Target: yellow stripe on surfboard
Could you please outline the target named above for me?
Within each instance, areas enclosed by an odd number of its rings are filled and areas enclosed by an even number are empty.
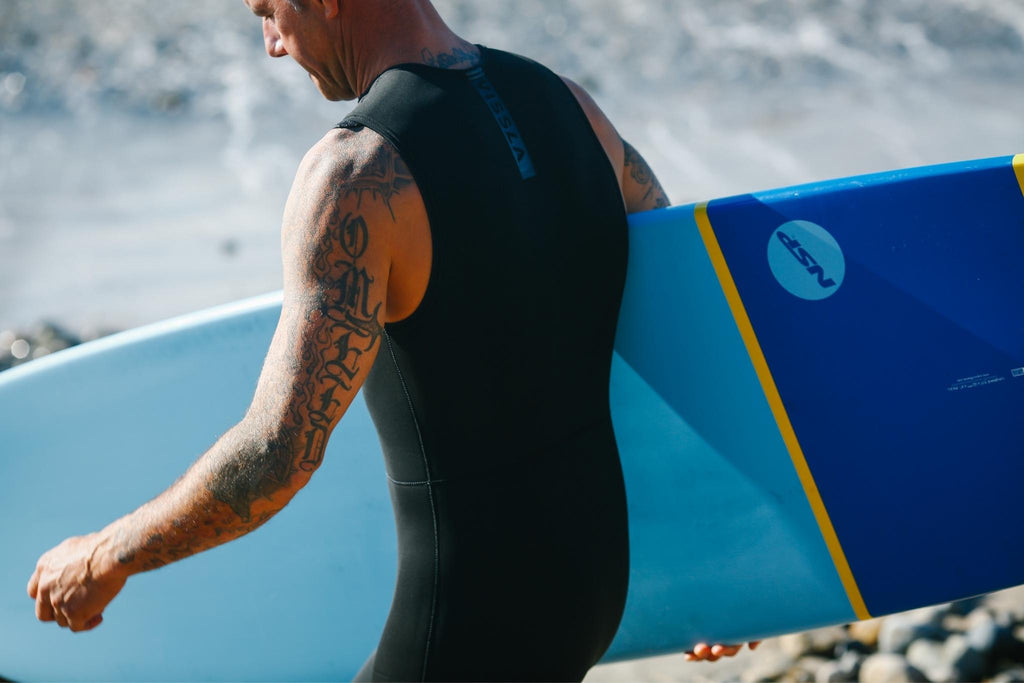
[[[705,245],[758,377],[788,451],[854,612],[858,619],[868,619],[872,618],[862,597],[821,497],[778,391],[772,375],[707,215],[707,203],[696,205],[695,218]],[[1019,178],[1024,169],[1015,164]],[[1024,154],[1019,158],[1024,162]]]
[[[1012,163],[1016,176],[1022,192],[1024,194],[1024,154],[1019,154],[1014,157]]]

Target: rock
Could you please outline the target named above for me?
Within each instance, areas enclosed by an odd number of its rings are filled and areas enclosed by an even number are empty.
[[[837,626],[818,629],[801,633],[786,635],[779,638],[779,645],[781,650],[794,659],[810,654],[833,656],[837,645],[847,639],[847,632],[843,627]]]
[[[944,658],[944,647],[943,643],[925,639],[913,641],[906,651],[906,658],[909,664],[921,671],[932,681],[950,681],[954,670]]]
[[[877,646],[880,630],[882,625],[883,619],[870,619],[872,620],[861,621],[850,624],[848,631],[848,635],[855,641],[872,648]]]
[[[906,652],[908,647],[915,641],[920,639],[943,640],[946,634],[941,625],[941,615],[934,613],[926,613],[918,611],[894,615],[884,619],[879,631],[878,640],[878,648],[880,652],[884,652],[901,654]]]
[[[854,651],[849,651],[837,660],[829,661],[818,669],[815,678],[816,683],[849,683],[857,681],[863,658]]]
[[[34,345],[38,345],[47,348],[52,352],[62,350],[81,343],[81,339],[54,323],[45,321],[33,327],[31,334],[35,341]]]
[[[950,614],[961,616],[965,616],[969,614],[982,604],[984,600],[983,596],[978,596],[954,602],[949,604],[948,609]]]
[[[857,654],[862,657],[874,653],[876,649],[857,640],[849,639],[838,644],[835,649],[834,657],[838,658],[850,652]]]
[[[999,673],[991,679],[991,683],[1024,683],[1024,667],[1015,667]]]
[[[744,683],[759,683],[763,681],[774,681],[779,679],[787,673],[794,665],[794,659],[783,652],[776,650],[758,651],[758,656],[742,674],[740,679]]]
[[[926,640],[915,641],[907,650],[907,659],[910,664],[920,670],[932,681],[938,683],[951,683],[957,681],[978,681],[984,676],[987,663],[986,655],[970,647],[966,636],[959,634],[953,634],[943,643]]]
[[[894,653],[879,653],[868,657],[861,664],[859,675],[859,683],[905,683],[910,682],[917,683],[927,681],[920,671],[914,667],[902,656]]]
[[[835,680],[850,681],[857,681],[862,664],[865,658],[862,654],[854,651],[846,651],[839,659],[840,668],[839,672],[842,678]]]
[[[996,654],[1001,647],[1005,649],[1013,639],[1013,634],[1011,625],[1006,617],[998,621],[994,614],[983,607],[972,612],[966,620],[966,635],[968,644],[977,651]]]
[[[966,632],[968,628],[968,622],[966,616],[957,614],[950,612],[945,615],[942,622],[942,629],[948,633]]]
[[[802,680],[810,682],[815,681],[816,676],[821,667],[831,663],[829,659],[824,657],[811,655],[800,658],[786,676],[795,680]]]
[[[830,660],[817,669],[814,679],[815,683],[838,683],[846,681],[853,681],[856,679],[845,678],[841,675],[839,661]]]
[[[968,643],[971,647],[980,652],[986,654],[990,661],[1002,658],[1018,661],[1024,661],[1024,644],[1014,636],[1014,630],[1010,615],[1005,613],[997,614],[986,608],[978,608],[968,616],[965,630]]]
[[[958,634],[954,634],[947,639],[943,646],[943,658],[953,670],[953,676],[951,680],[958,681],[980,681],[986,672],[987,659],[985,653],[971,647],[966,636]]]
[[[984,599],[983,604],[997,613],[1006,614],[1014,621],[1020,623],[1024,622],[1024,586],[1021,586],[988,595]]]

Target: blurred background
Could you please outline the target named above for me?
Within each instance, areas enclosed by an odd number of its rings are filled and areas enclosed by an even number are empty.
[[[126,328],[280,287],[279,220],[295,169],[304,151],[349,110],[350,104],[324,102],[297,65],[265,57],[259,23],[240,0],[88,0],[1,0],[0,5],[0,330],[18,331],[46,318],[80,332]],[[437,0],[436,6],[455,29],[471,40],[534,57],[587,87],[627,138],[647,156],[676,203],[891,168],[1024,152],[1024,1],[1013,0]]]
[[[279,221],[294,172],[304,151],[349,111],[351,104],[325,102],[295,63],[265,57],[259,22],[239,0],[0,0],[0,369],[78,340],[280,288]],[[815,180],[920,165],[1024,152],[1024,0],[434,0],[445,19],[467,39],[533,57],[582,84],[654,167],[676,204]],[[878,629],[854,636],[847,632],[762,647],[759,666],[750,654],[726,664],[685,666],[677,659],[595,671],[592,680],[815,679],[817,669],[794,673],[794,662],[886,647],[878,643]],[[976,603],[922,616],[952,633],[969,633],[968,611],[981,609],[999,620],[1003,642],[1024,643],[1024,597],[1019,592],[992,607]],[[763,662],[783,662],[766,674]]]

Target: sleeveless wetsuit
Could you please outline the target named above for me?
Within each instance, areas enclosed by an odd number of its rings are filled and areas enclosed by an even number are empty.
[[[579,680],[611,644],[624,606],[628,576],[628,546],[625,495],[609,411],[609,371],[627,254],[626,215],[611,164],[575,97],[554,73],[522,57],[483,48],[481,66],[461,71],[406,64],[383,72],[340,127],[373,129],[396,147],[419,186],[427,212],[434,251],[426,296],[410,318],[386,326],[383,345],[365,385],[365,396],[382,441],[398,532],[398,580],[391,612],[371,666],[376,680]]]

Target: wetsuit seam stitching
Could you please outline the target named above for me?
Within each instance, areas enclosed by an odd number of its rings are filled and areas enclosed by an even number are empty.
[[[429,486],[435,484],[447,483],[448,479],[432,479],[421,481],[400,481],[388,476],[388,480],[393,484],[400,486],[416,487],[417,486]]]
[[[410,393],[396,356],[390,336],[385,330],[384,335],[393,364],[405,397],[416,432],[427,479],[425,483],[431,510],[434,539],[434,564],[433,591],[422,670],[420,679],[425,681],[436,613],[439,576],[439,553],[438,520],[428,459],[425,452],[425,448],[419,423],[413,405]]]

